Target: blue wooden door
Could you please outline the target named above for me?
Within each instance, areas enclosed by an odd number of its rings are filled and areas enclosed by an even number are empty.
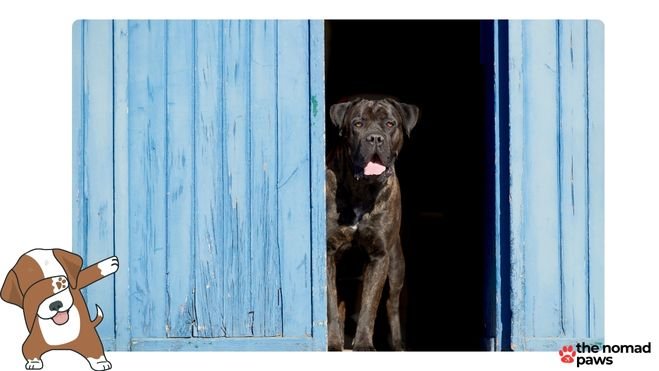
[[[98,330],[107,348],[119,350],[197,350],[326,349],[324,174],[324,139],[323,24],[315,21],[78,21],[73,26],[74,228],[74,249],[88,263],[116,254],[122,265],[114,280],[104,280],[87,289],[88,305],[100,304],[106,315]]]
[[[496,23],[498,47],[496,58],[498,93],[497,130],[499,134],[497,154],[498,181],[496,222],[499,233],[497,244],[497,263],[500,274],[497,286],[499,329],[497,335],[500,350],[508,342],[512,350],[558,350],[560,346],[583,341],[594,343],[603,341],[604,332],[603,243],[603,159],[603,24],[595,21],[511,21]]]

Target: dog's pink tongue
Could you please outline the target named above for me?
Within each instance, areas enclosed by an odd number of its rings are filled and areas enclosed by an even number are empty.
[[[372,162],[369,161],[364,169],[364,174],[367,175],[379,175],[383,173],[386,169],[386,167],[380,164]]]
[[[69,318],[68,311],[66,312],[59,312],[52,318],[53,322],[58,325],[62,325],[66,323],[67,322]]]

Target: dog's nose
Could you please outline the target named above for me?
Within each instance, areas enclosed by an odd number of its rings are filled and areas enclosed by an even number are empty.
[[[49,305],[49,309],[52,311],[58,311],[63,307],[63,303],[59,300],[54,302]]]
[[[369,134],[366,138],[367,142],[373,145],[379,146],[380,145],[384,142],[384,136],[377,134]]]

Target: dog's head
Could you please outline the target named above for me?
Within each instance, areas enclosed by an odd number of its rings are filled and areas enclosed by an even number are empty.
[[[28,252],[20,257],[15,265],[8,273],[0,293],[0,297],[6,302],[17,305],[23,309],[27,328],[31,331],[36,317],[46,320],[51,320],[58,325],[64,325],[68,320],[68,310],[73,306],[73,298],[70,291],[70,287],[76,288],[78,275],[82,266],[82,259],[77,255],[67,251],[58,249],[49,250],[41,249],[36,249]]]
[[[370,178],[383,179],[393,174],[394,163],[403,145],[403,138],[405,134],[409,136],[417,121],[419,114],[418,106],[402,103],[390,98],[371,100],[358,98],[349,102],[333,104],[330,108],[330,116],[332,121],[339,129],[341,134],[347,142],[353,165],[354,174],[357,179],[364,177]]]

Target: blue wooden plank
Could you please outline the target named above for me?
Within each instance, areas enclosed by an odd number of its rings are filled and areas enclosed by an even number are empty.
[[[73,136],[72,140],[73,152],[73,180],[72,178],[73,190],[72,198],[73,202],[73,222],[72,220],[73,231],[72,240],[73,242],[72,251],[78,254],[83,254],[86,231],[86,209],[87,205],[84,193],[84,177],[85,169],[84,154],[85,112],[86,108],[84,90],[83,78],[84,74],[84,37],[85,21],[80,20],[73,23],[72,58],[73,65],[72,76],[73,81],[72,88],[72,97],[73,105],[72,118]]]
[[[523,233],[524,223],[523,215],[524,205],[522,177],[525,159],[524,152],[524,85],[525,81],[522,67],[524,62],[523,55],[523,34],[522,21],[509,21],[509,103],[510,111],[509,115],[510,143],[509,165],[510,173],[510,213],[511,287],[511,350],[524,349],[524,337],[526,317],[524,298],[525,293],[524,256],[525,237]]]
[[[279,196],[278,201],[278,242],[280,246],[281,256],[283,322],[283,336],[299,337],[311,335],[311,313],[310,230],[309,226],[310,196],[309,182],[310,176],[309,137],[309,124],[308,23],[304,21],[278,21],[278,89],[277,93],[278,105],[278,150],[277,159],[278,167],[277,178]]]
[[[165,81],[165,23],[161,21],[130,21],[129,26],[129,79],[128,84],[129,106],[129,155],[130,223],[131,313],[131,331],[134,336],[166,336],[166,291],[163,270],[166,265],[166,200],[165,125],[166,100]]]
[[[283,338],[279,337],[232,337],[234,338],[188,339],[181,339],[138,338],[134,339],[131,345],[131,350],[136,351],[227,351],[233,352],[240,351],[303,351],[314,350],[314,345],[311,338],[305,337],[300,338],[290,337]]]
[[[251,28],[250,71],[250,154],[250,193],[251,197],[250,212],[252,224],[250,231],[250,237],[252,253],[251,266],[251,288],[254,311],[253,332],[254,336],[282,336],[281,301],[280,299],[279,246],[277,242],[277,192],[276,135],[277,131],[276,66],[276,21],[252,21]]]
[[[250,82],[249,73],[249,21],[224,21],[223,34],[224,58],[222,66],[224,81],[223,139],[226,159],[224,166],[227,189],[225,205],[223,209],[225,225],[225,283],[225,313],[228,335],[233,336],[242,336],[253,335],[253,321],[254,311],[251,305],[251,258],[250,227],[249,170],[252,166],[250,159],[251,148],[249,139],[250,135],[249,87]]]
[[[494,192],[494,218],[495,238],[494,242],[495,296],[495,345],[493,350],[501,351],[503,347],[502,292],[502,274],[504,274],[502,266],[502,248],[504,247],[501,234],[502,228],[502,213],[506,211],[502,209],[502,203],[501,196],[502,192],[501,175],[507,169],[502,169],[502,153],[501,144],[504,133],[501,128],[502,122],[500,118],[501,112],[500,102],[503,97],[500,96],[500,84],[504,82],[499,72],[500,64],[503,58],[500,54],[501,41],[500,28],[501,21],[493,21],[493,53],[492,57],[493,63],[492,70],[494,89],[492,96],[494,100],[493,104],[494,122]]]
[[[508,270],[504,268],[506,265],[504,251],[507,251],[509,241],[505,240],[510,234],[504,229],[509,228],[507,215],[509,208],[507,203],[508,199],[508,181],[504,178],[508,176],[508,145],[509,141],[508,118],[509,113],[507,88],[508,84],[507,77],[507,70],[508,66],[507,59],[507,24],[502,21],[493,21],[493,75],[494,91],[492,95],[493,99],[494,123],[494,207],[495,241],[494,245],[495,275],[495,351],[507,349],[511,339],[505,338],[508,334],[504,335],[504,326],[509,329],[510,324],[503,320],[503,316],[509,306],[504,300],[509,297],[509,293],[503,292],[510,289],[506,286]]]
[[[312,297],[312,311],[313,325],[312,329],[314,350],[327,350],[326,256],[326,241],[325,174],[325,129],[324,62],[325,58],[324,49],[324,25],[322,21],[315,20],[309,22],[310,97],[310,118],[311,122],[310,145],[309,149],[311,165],[310,173],[311,179],[311,249],[312,259],[311,263]]]
[[[193,284],[195,271],[193,255],[194,251],[193,195],[194,161],[194,115],[194,23],[190,21],[167,21],[167,69],[166,73],[167,87],[167,208],[167,292],[168,298],[167,337],[191,337],[194,319],[193,294]]]
[[[130,286],[130,246],[129,233],[130,227],[129,204],[129,186],[128,115],[128,21],[114,21],[114,28],[114,164],[114,207],[115,211],[114,224],[115,254],[120,260],[120,269],[115,275],[115,287],[119,295],[115,295],[115,312],[116,350],[128,350],[130,346],[131,328],[130,318],[131,296],[126,293],[131,293]]]
[[[589,209],[588,220],[588,240],[589,308],[589,336],[596,339],[604,339],[604,24],[599,21],[588,21],[586,33],[587,46],[587,64],[588,146],[588,205]]]
[[[206,21],[196,21],[195,80],[196,95],[194,129],[194,151],[195,223],[195,300],[194,304],[196,321],[194,331],[194,336],[205,337],[227,336],[224,300],[226,293],[224,280],[225,268],[225,247],[223,239],[225,233],[223,209],[231,206],[224,203],[225,187],[226,181],[222,174],[225,159],[222,154],[224,149],[222,138],[225,134],[222,127],[223,97],[223,81],[221,64],[223,59],[222,24],[218,22]]]
[[[111,165],[113,161],[113,55],[112,43],[113,37],[113,26],[111,21],[86,21],[84,25],[83,49],[84,53],[83,80],[85,101],[84,134],[84,192],[86,200],[87,220],[85,221],[86,229],[83,244],[83,259],[86,266],[114,255],[113,226],[114,211],[113,206],[113,170]],[[107,318],[114,318],[114,283],[111,278],[94,283],[86,289],[87,304],[92,317],[96,314],[96,303],[100,306]],[[114,324],[112,319],[101,323],[96,329],[102,337],[114,337]]]
[[[588,337],[588,274],[587,270],[588,260],[588,250],[587,157],[587,115],[586,92],[586,66],[585,21],[559,21],[558,28],[559,83],[559,132],[560,187],[559,191],[560,209],[560,235],[562,286],[561,335],[572,337]]]
[[[525,158],[523,171],[524,193],[524,245],[525,253],[524,268],[526,272],[525,289],[525,305],[530,315],[526,319],[527,336],[538,337],[558,336],[561,332],[561,302],[562,296],[560,270],[561,253],[560,246],[558,183],[559,176],[558,129],[558,67],[556,21],[525,21],[523,25],[524,39],[524,57],[523,73],[525,74],[524,93],[525,114],[523,120]],[[533,99],[541,94],[543,99]]]

